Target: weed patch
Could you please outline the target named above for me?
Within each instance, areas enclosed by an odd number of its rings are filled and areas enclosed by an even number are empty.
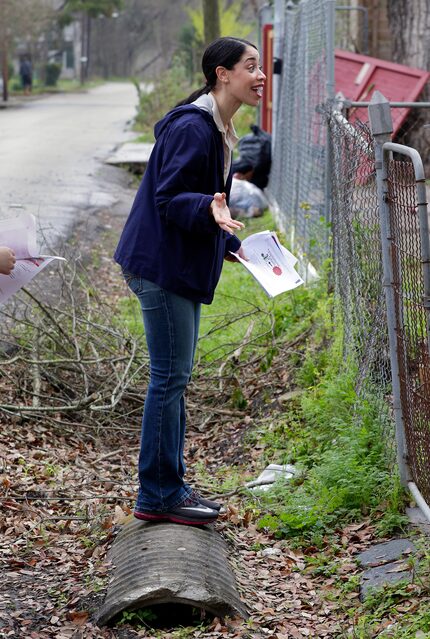
[[[260,519],[259,527],[269,529],[278,537],[295,537],[299,543],[322,544],[325,535],[332,533],[341,526],[369,515],[378,519],[381,532],[387,533],[401,524],[401,518],[394,514],[403,505],[399,495],[399,485],[386,458],[384,441],[381,435],[382,427],[378,404],[372,405],[371,400],[361,404],[354,391],[355,365],[339,367],[334,346],[326,358],[313,359],[316,374],[312,378],[318,382],[306,392],[292,414],[291,426],[287,415],[283,415],[283,427],[271,432],[270,442],[272,450],[282,451],[282,463],[294,463],[302,470],[298,480],[277,485],[274,490],[260,498],[269,512]],[[302,383],[307,378],[302,369],[296,378]],[[304,368],[308,367],[309,358],[305,358]],[[386,513],[379,507],[384,501]]]

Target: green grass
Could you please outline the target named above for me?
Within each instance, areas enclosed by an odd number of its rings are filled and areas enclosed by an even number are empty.
[[[382,435],[386,430],[386,423],[389,418],[387,407],[383,408],[380,401],[370,395],[365,399],[358,397],[355,390],[356,366],[353,361],[345,362],[342,353],[342,330],[337,323],[335,330],[326,307],[331,304],[327,297],[315,301],[320,310],[314,313],[314,332],[302,365],[296,372],[296,383],[304,390],[298,400],[278,422],[276,426],[261,436],[266,445],[265,456],[274,463],[294,463],[301,471],[297,480],[279,484],[273,491],[264,494],[260,499],[264,504],[265,514],[260,518],[259,527],[273,531],[275,536],[295,538],[298,543],[322,544],[325,536],[346,524],[370,516],[379,527],[381,534],[388,534],[405,526],[406,519],[402,514],[405,498],[396,473],[392,469],[386,451],[386,442]],[[325,344],[330,335],[331,345]]]
[[[271,314],[274,304],[244,267],[239,263],[225,262],[220,280],[212,304],[202,307],[202,314],[200,336],[197,353],[197,359],[203,359],[207,362],[221,358],[239,346],[244,339],[252,322],[253,328],[247,340],[254,340],[258,343],[266,343],[265,337],[271,330]],[[252,219],[247,221],[245,230],[238,234],[242,238],[259,231],[273,228],[273,223],[270,215],[266,214],[261,218]]]
[[[238,263],[225,262],[213,303],[209,306],[203,306],[200,335],[197,353],[197,358],[207,362],[222,359],[245,342],[250,344],[243,349],[242,355],[250,353],[257,347],[270,349],[277,338],[288,340],[293,339],[308,329],[312,322],[312,314],[322,281],[308,286],[303,286],[271,299],[243,266]],[[262,217],[245,220],[246,228],[237,235],[242,239],[259,231],[276,229],[270,212],[266,212]]]
[[[142,143],[152,143],[156,142],[154,137],[153,132],[146,132],[139,135],[138,135],[135,139],[131,140],[131,143],[137,143],[135,144]]]
[[[298,328],[295,322],[307,309],[306,298],[310,298],[307,292],[298,294],[294,291],[271,300],[245,268],[239,263],[225,262],[213,303],[209,305],[203,305],[200,334],[196,358],[206,364],[224,357],[242,343],[252,322],[253,328],[246,341],[251,341],[250,347],[245,348],[245,352],[249,352],[257,345],[265,347],[271,342],[272,335],[289,330],[294,335]],[[120,300],[121,317],[132,334],[140,334],[142,331],[140,307],[133,295]],[[263,217],[247,220],[245,230],[238,234],[243,238],[250,234],[263,230],[275,228],[271,215],[267,212]]]
[[[104,84],[107,81],[100,79],[93,79],[81,84],[79,79],[59,79],[56,86],[46,86],[43,84],[36,78],[33,83],[32,91],[32,95],[42,95],[48,93],[58,93],[71,92],[85,90]],[[23,95],[20,79],[14,76],[9,81],[9,91],[11,95]]]

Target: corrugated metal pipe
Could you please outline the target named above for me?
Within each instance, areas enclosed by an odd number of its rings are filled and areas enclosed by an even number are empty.
[[[184,604],[207,611],[216,616],[237,616],[248,617],[246,609],[238,594],[233,574],[228,562],[227,545],[213,526],[195,527],[164,523],[149,523],[130,518],[125,523],[110,551],[109,558],[113,566],[113,574],[104,603],[97,617],[97,624],[103,625],[112,621],[123,611],[149,607],[160,604]]]

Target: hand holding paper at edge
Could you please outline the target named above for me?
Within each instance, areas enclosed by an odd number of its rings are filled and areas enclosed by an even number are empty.
[[[242,259],[238,253],[233,254],[250,272],[265,291],[269,297],[273,297],[281,293],[291,290],[304,283],[294,267],[297,262],[297,258],[281,244],[275,232],[264,231],[249,236],[242,241],[242,248],[248,260]]]
[[[15,265],[16,261],[16,256],[14,250],[9,247],[5,246],[0,246],[0,274],[9,275],[13,269]]]
[[[9,275],[0,273],[0,304],[5,302],[14,294],[27,284],[42,270],[55,259],[58,260],[65,260],[65,258],[54,256],[45,256],[39,255],[37,247],[36,228],[36,221],[33,215],[29,214],[24,214],[19,217],[5,220],[0,220],[0,245],[7,245],[15,254],[16,260],[14,268]]]

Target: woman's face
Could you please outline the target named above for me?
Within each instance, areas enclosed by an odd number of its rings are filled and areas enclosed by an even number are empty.
[[[231,70],[226,70],[226,77],[228,81],[225,86],[232,97],[236,99],[240,102],[252,106],[257,106],[262,97],[266,77],[260,67],[259,52],[253,47],[247,46],[241,58]]]

